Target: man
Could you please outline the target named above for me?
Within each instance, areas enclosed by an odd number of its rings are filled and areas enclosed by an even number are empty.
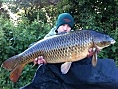
[[[109,74],[110,69],[103,65],[106,64],[100,60],[99,62],[98,60],[98,64],[95,69],[91,64],[91,56],[90,58],[86,58],[80,61],[74,62],[73,63],[68,73],[66,74],[62,74],[61,70],[60,72],[61,63],[55,64],[46,64],[45,59],[41,56],[37,58],[36,58],[34,62],[35,63],[42,64],[44,65],[39,66],[38,70],[36,72],[33,80],[31,84],[24,86],[26,87],[19,88],[22,89],[110,89],[110,88],[114,89],[118,89],[117,83],[116,85],[114,82],[114,85],[110,85],[109,82],[111,83],[111,81],[118,81],[118,77],[117,79],[115,76],[117,76],[118,72],[118,68],[117,70],[116,68],[117,72],[113,72],[114,75],[113,75],[114,77],[112,77],[111,78],[112,74],[110,75]],[[45,37],[45,38],[50,36],[58,34],[62,34],[66,32],[70,32],[71,31],[74,24],[74,20],[72,16],[68,13],[63,13],[59,15],[56,23],[56,27],[53,28]],[[106,68],[107,71],[105,72],[106,71],[102,68]],[[113,63],[110,64],[113,65]],[[115,71],[114,69],[113,71]],[[108,77],[110,76],[110,78]]]
[[[57,34],[61,34],[66,33],[71,31],[74,24],[74,20],[72,16],[68,13],[63,13],[59,15],[58,18],[57,23],[56,21],[56,26],[53,28],[51,30],[44,38],[46,38]],[[43,58],[41,55],[37,60],[37,57],[34,61],[35,64],[36,62],[36,65],[38,61],[38,65],[39,64],[43,63],[44,62],[45,64],[45,60],[42,60]],[[41,60],[39,60],[40,58]],[[40,63],[40,62],[41,62],[42,63]]]

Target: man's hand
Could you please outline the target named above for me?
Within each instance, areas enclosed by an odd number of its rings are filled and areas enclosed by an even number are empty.
[[[101,51],[100,49],[94,48],[96,49],[91,48],[87,51],[90,53],[86,56],[89,57],[93,56],[93,53],[94,55],[96,51],[97,53]]]
[[[34,59],[34,65],[39,64],[46,64],[47,63],[43,57],[44,56],[39,56],[39,57]]]
[[[91,48],[88,50],[89,54],[88,53],[87,57],[91,57],[94,53],[93,48]]]

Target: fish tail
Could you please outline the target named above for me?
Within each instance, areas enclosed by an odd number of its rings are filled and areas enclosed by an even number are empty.
[[[16,65],[17,65],[19,57],[17,54],[16,56],[14,56],[10,58],[3,62],[2,66],[6,69],[10,71],[13,70]]]
[[[10,76],[10,80],[13,82],[17,82],[17,81],[19,78],[23,69],[25,65],[19,65],[17,66],[11,71]]]

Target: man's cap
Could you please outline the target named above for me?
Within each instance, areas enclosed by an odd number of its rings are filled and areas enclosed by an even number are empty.
[[[63,13],[59,15],[57,20],[56,24],[57,30],[59,27],[60,26],[64,24],[67,24],[72,28],[74,24],[74,20],[72,16],[68,13]]]

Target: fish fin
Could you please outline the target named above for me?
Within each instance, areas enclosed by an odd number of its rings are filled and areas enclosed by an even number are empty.
[[[10,76],[10,80],[13,82],[17,82],[17,81],[19,78],[23,69],[25,65],[19,65],[17,66],[11,71]]]
[[[94,53],[92,59],[92,65],[95,67],[97,64],[97,48],[95,48]]]
[[[72,62],[65,62],[65,63],[61,65],[61,72],[64,74],[66,74],[69,70],[71,66]]]
[[[8,70],[10,71],[14,69],[14,68],[17,64],[18,60],[17,59],[19,58],[17,54],[16,56],[14,56],[8,59],[2,63],[2,67],[3,67]]]

